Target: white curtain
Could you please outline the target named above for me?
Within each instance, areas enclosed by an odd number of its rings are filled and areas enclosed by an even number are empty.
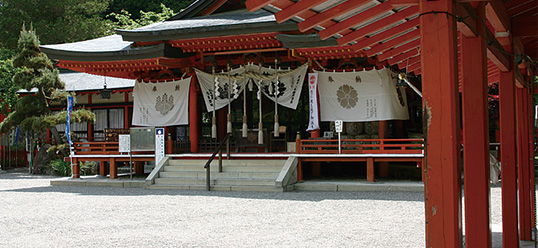
[[[396,119],[405,120],[409,119],[405,90],[396,86],[397,78],[396,74],[387,69],[375,70],[370,71],[350,72],[325,72],[319,71],[318,84],[320,99],[320,115],[321,121],[332,121],[337,120],[362,122],[363,121],[372,121],[391,120]]]
[[[181,80],[162,83],[155,83],[135,82],[134,92],[133,115],[132,124],[142,126],[167,126],[188,124],[188,118],[189,89],[191,77]]]

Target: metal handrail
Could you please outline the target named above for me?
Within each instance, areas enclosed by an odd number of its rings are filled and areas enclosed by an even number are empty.
[[[227,160],[230,160],[230,143],[231,133],[227,133],[224,139],[222,140],[217,149],[212,155],[203,167],[206,169],[206,187],[207,191],[210,191],[210,165],[211,163],[214,159],[217,153],[219,154],[219,172],[222,172],[222,148],[225,142],[226,144]]]

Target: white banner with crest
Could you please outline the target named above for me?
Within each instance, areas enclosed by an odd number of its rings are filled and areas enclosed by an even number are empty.
[[[136,82],[133,91],[134,95],[132,124],[139,126],[167,126],[188,124],[188,118],[189,89],[191,77],[177,81],[173,81],[162,83],[154,83]]]
[[[409,119],[408,109],[406,95],[404,89],[396,86],[397,80],[397,75],[385,68],[380,70],[376,70],[353,72],[319,72],[318,83],[320,98],[320,109],[321,121],[332,121],[337,120],[362,122],[363,121],[374,121],[398,119],[403,120]]]
[[[305,64],[293,70],[280,69],[277,74],[275,68],[260,67],[254,64],[249,64],[230,71],[230,77],[226,71],[214,75],[196,69],[196,74],[206,103],[207,111],[213,111],[213,102],[215,102],[215,111],[221,108],[228,105],[228,85],[232,85],[232,92],[230,95],[231,101],[237,99],[250,79],[254,82],[270,100],[275,101],[275,92],[277,95],[277,99],[278,104],[292,109],[296,109],[300,96],[304,79],[308,66]],[[215,94],[213,94],[213,87],[215,87]],[[278,75],[278,84],[276,81]]]

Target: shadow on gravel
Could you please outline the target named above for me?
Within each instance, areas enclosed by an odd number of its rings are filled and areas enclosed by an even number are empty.
[[[62,186],[48,186],[46,187],[36,187],[5,190],[0,190],[0,192],[42,193],[62,193],[86,195],[115,196],[119,197],[146,196],[198,196],[255,199],[283,200],[290,201],[310,201],[317,202],[327,200],[362,200],[405,201],[409,201],[424,202],[424,194],[421,192],[239,192],[217,191],[173,190],[152,190],[140,188],[125,188],[103,187],[84,187]]]
[[[4,190],[0,189],[0,192],[43,193],[63,193],[83,195],[93,195],[125,197],[140,196],[197,196],[222,197],[252,199],[264,199],[294,201],[311,201],[315,202],[327,200],[374,200],[397,201],[411,201],[424,202],[424,192],[303,192],[262,192],[212,191],[180,190],[152,190],[141,188],[92,187],[68,186],[42,186],[40,187],[32,187]],[[31,175],[20,173],[8,173],[0,174],[0,180],[31,180],[35,179],[42,180],[48,180],[58,178],[53,176]]]

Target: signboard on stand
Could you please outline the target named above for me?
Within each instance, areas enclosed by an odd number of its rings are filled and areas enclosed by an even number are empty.
[[[165,135],[164,128],[155,128],[155,163],[156,165],[164,158],[165,154]]]
[[[119,152],[122,153],[126,153],[130,152],[130,135],[127,134],[123,135],[119,134],[121,135],[118,135],[119,141]]]
[[[339,154],[341,154],[341,133],[343,130],[343,121],[341,120],[335,120],[335,129],[338,134],[338,146]]]

